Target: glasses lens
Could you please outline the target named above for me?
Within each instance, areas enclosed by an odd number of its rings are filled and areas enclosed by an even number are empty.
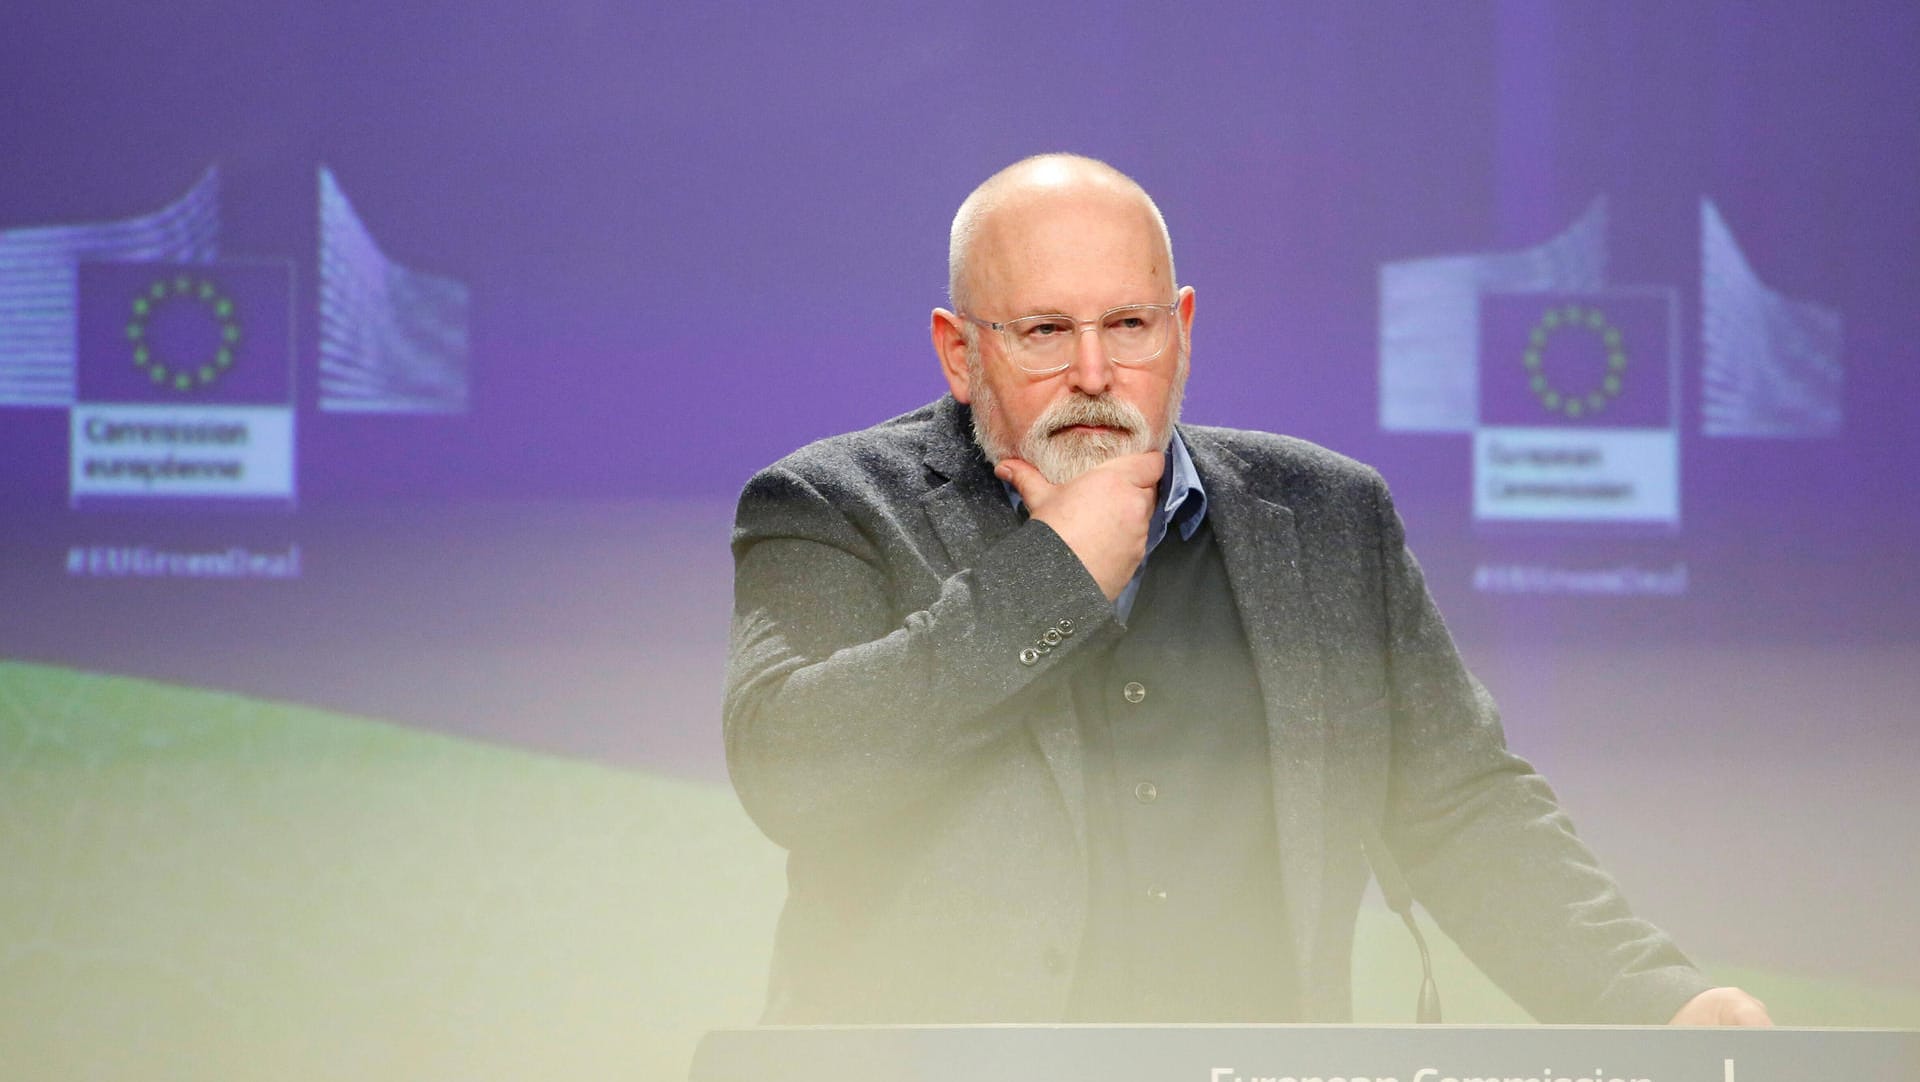
[[[1075,323],[1062,315],[1036,315],[1013,320],[1006,323],[1004,329],[1012,358],[1023,368],[1033,371],[1046,371],[1063,367],[1070,362],[1073,341],[1077,338]]]
[[[1156,357],[1166,346],[1173,318],[1165,308],[1147,305],[1117,308],[1106,314],[1101,325],[1102,339],[1109,357],[1118,364],[1143,363]]]

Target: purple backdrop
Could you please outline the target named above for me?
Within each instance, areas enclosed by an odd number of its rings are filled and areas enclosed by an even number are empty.
[[[1753,736],[1800,748],[1813,709],[1823,740],[1869,760],[1910,755],[1920,609],[1911,404],[1920,392],[1919,11],[1907,4],[1716,4],[1232,5],[1207,13],[1160,5],[945,4],[873,10],[486,3],[131,5],[27,5],[0,17],[0,147],[0,650],[7,655],[274,696],[609,760],[714,775],[728,582],[725,534],[730,497],[753,470],[804,442],[913,408],[940,390],[925,325],[944,288],[945,226],[960,198],[993,169],[1036,150],[1071,149],[1113,160],[1158,197],[1199,304],[1188,420],[1293,432],[1376,464],[1392,482],[1437,596],[1532,748],[1576,748],[1621,719],[1650,657],[1663,664],[1688,741]],[[86,316],[94,277],[61,278],[61,265],[140,260],[292,266],[298,508],[169,503],[70,511],[62,303]],[[1507,347],[1515,295],[1590,298],[1619,287],[1664,291],[1672,306],[1679,529],[1474,522],[1472,432],[1533,397],[1482,416],[1476,365]],[[174,554],[234,548],[297,556],[298,576],[196,578],[169,572],[102,574],[92,553]],[[1743,657],[1784,657],[1800,699],[1755,702]],[[1892,659],[1862,680],[1822,684],[1834,652]],[[1615,322],[1636,343],[1666,317],[1637,300]],[[1399,423],[1391,370],[1428,389]],[[1634,423],[1667,424],[1663,403],[1622,395]],[[79,227],[157,216],[113,243]],[[1599,380],[1605,355],[1571,360],[1570,378]]]

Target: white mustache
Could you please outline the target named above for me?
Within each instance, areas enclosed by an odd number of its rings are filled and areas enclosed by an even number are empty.
[[[1062,401],[1049,408],[1033,426],[1035,432],[1050,437],[1070,426],[1095,426],[1117,429],[1131,436],[1146,429],[1146,418],[1138,408],[1120,399],[1107,395],[1096,398],[1074,397]]]

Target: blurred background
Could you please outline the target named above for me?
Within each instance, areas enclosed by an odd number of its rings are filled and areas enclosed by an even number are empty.
[[[947,221],[975,183],[1027,153],[1068,149],[1110,160],[1156,195],[1199,303],[1186,419],[1296,434],[1380,467],[1463,652],[1502,705],[1511,742],[1540,766],[1635,903],[1717,977],[1746,983],[1788,1024],[1920,1026],[1920,930],[1915,929],[1920,583],[1914,569],[1920,341],[1920,12],[1907,4],[1022,4],[967,2],[887,7],[389,2],[14,5],[0,23],[0,827],[0,1075],[25,1078],[679,1078],[701,1031],[755,1020],[783,884],[780,852],[757,833],[727,788],[719,734],[733,497],[751,472],[805,442],[909,411],[942,391],[925,328],[944,291]],[[1404,934],[1376,907],[1363,915],[1356,1008],[1362,1020],[1409,1021],[1416,978]],[[1451,1021],[1525,1017],[1452,953],[1441,979]]]

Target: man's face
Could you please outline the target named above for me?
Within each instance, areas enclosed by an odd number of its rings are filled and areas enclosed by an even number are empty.
[[[1159,228],[1145,204],[1126,193],[1097,189],[1041,192],[997,209],[983,224],[969,261],[969,311],[980,318],[999,323],[1029,315],[1060,313],[1087,322],[1122,304],[1178,302],[1176,334],[1163,353],[1144,365],[1123,367],[1110,362],[1095,327],[1083,327],[1072,344],[1071,362],[1064,371],[1034,376],[1012,363],[1002,336],[944,312],[936,314],[936,339],[954,397],[972,407],[976,439],[991,461],[1019,456],[1057,485],[1117,455],[1164,448],[1170,439],[1184,389],[1193,301],[1191,288],[1175,292]],[[943,316],[952,330],[942,335]]]

